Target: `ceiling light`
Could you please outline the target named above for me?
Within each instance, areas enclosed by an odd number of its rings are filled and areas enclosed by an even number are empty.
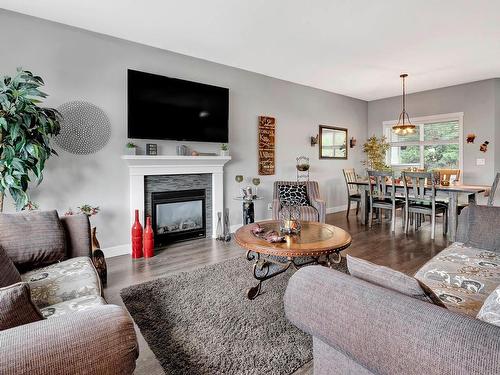
[[[402,111],[399,116],[398,123],[391,128],[395,134],[402,135],[413,134],[416,130],[416,126],[411,123],[408,113],[406,111],[406,94],[405,79],[409,74],[401,74],[400,76],[402,79],[402,92],[403,90],[402,99]]]

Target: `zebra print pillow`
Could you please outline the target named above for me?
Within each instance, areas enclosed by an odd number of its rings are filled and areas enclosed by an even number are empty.
[[[279,185],[278,188],[280,201],[288,205],[301,206],[308,206],[310,205],[307,194],[307,190],[306,185]]]

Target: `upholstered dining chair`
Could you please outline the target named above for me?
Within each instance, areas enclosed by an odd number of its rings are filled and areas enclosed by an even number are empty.
[[[300,207],[301,219],[305,221],[315,221],[324,223],[326,218],[326,202],[320,199],[319,186],[318,182],[314,181],[296,182],[298,181],[274,181],[273,193],[272,216],[273,220],[279,220],[279,214],[282,208],[282,202],[287,199],[287,191],[291,186],[293,190],[296,186],[304,186],[306,193],[306,199],[298,204],[296,204]],[[280,196],[280,189],[282,193]]]
[[[351,206],[351,202],[356,202],[356,215],[358,215],[361,198],[358,185],[354,184],[357,180],[357,176],[354,168],[348,169],[343,169],[343,173],[346,185],[347,193],[347,197],[348,203],[346,216],[349,217],[350,210]]]
[[[436,202],[436,195],[435,180],[432,172],[402,172],[404,188],[405,204],[405,233],[408,233],[410,215],[430,215],[431,219],[431,239],[435,239],[435,233],[436,215],[442,213],[444,218],[443,229],[443,233],[447,234],[447,205]],[[415,220],[415,231],[418,226],[417,220]]]
[[[497,172],[493,183],[491,189],[488,199],[487,205],[489,206],[493,206],[494,201],[495,197],[496,190],[497,190],[500,178],[500,172]]]
[[[369,209],[369,227],[372,228],[373,216],[375,209],[391,210],[391,231],[395,233],[396,209],[403,209],[405,204],[402,200],[396,198],[395,184],[387,185],[388,179],[394,180],[392,172],[373,171],[369,170],[368,172],[369,182],[369,187],[368,191],[370,208]],[[404,222],[404,214],[403,216],[403,224]]]
[[[439,173],[440,179],[440,181],[447,181],[451,182],[454,181],[458,182],[460,180],[460,176],[461,172],[460,169],[436,169],[435,172]]]

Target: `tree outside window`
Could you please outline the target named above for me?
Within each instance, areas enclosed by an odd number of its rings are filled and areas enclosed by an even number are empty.
[[[460,169],[461,149],[460,145],[462,128],[461,123],[461,118],[457,117],[454,119],[448,119],[439,121],[428,119],[421,121],[415,118],[416,132],[405,136],[392,133],[392,123],[384,123],[384,132],[391,146],[387,155],[388,162],[394,170],[402,170],[411,167],[422,168],[429,171],[442,168],[451,169]]]

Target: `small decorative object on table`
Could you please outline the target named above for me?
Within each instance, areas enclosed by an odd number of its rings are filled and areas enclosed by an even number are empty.
[[[282,208],[279,215],[280,217],[280,233],[288,235],[295,234],[299,234],[301,230],[301,217],[300,206],[292,205],[286,202],[282,202]]]
[[[151,223],[151,217],[147,215],[146,220],[146,225],[144,231],[144,257],[146,258],[153,257],[154,255],[154,234]]]
[[[297,182],[298,181],[309,181],[309,171],[310,169],[309,158],[304,156],[300,156],[296,158]]]
[[[229,242],[231,239],[230,227],[229,216],[229,210],[227,207],[224,212],[224,229],[223,233],[224,235],[224,241]]]
[[[220,156],[229,156],[229,145],[224,143],[222,143],[220,149]]]
[[[188,155],[188,151],[189,151],[187,146],[183,145],[180,145],[176,147],[176,152],[178,156],[184,156]]]
[[[253,197],[258,196],[258,186],[259,186],[261,182],[260,178],[256,177],[255,177],[253,178],[252,179],[252,183],[255,187],[255,189],[253,193]]]
[[[270,243],[276,243],[285,242],[285,236],[280,235],[277,231],[271,230],[266,231],[265,228],[264,228],[257,223],[256,223],[252,226],[251,230],[253,234],[257,237],[261,238]]]
[[[128,142],[126,145],[125,150],[126,148],[126,154],[129,155],[136,155],[137,153],[137,145],[133,144],[135,143]]]
[[[136,259],[143,257],[143,228],[139,220],[139,210],[135,209],[135,221],[133,225],[131,230],[132,244],[132,258]]]
[[[158,144],[146,144],[146,155],[155,156],[158,154],[157,145]]]
[[[224,229],[222,219],[222,212],[217,212],[218,222],[217,220],[216,235],[216,240],[221,241],[225,240],[224,239]]]
[[[253,198],[254,194],[251,186],[246,186],[248,187],[242,188],[242,194],[243,198],[250,200]]]

